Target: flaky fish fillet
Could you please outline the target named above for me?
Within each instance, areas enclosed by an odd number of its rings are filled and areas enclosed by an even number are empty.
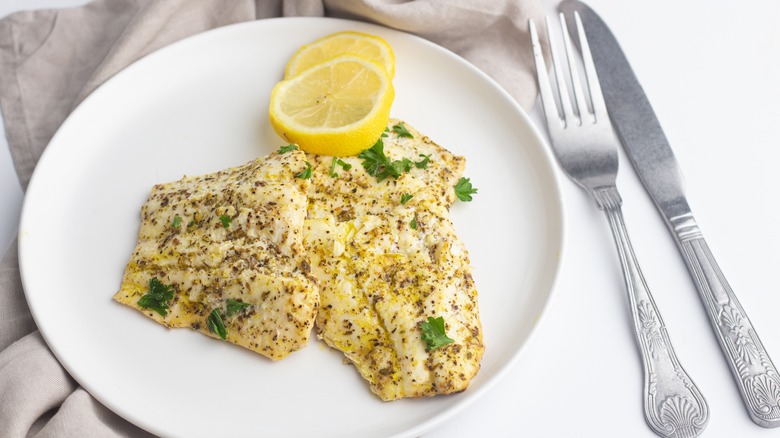
[[[214,328],[215,309],[226,331],[226,340],[277,360],[304,346],[308,341],[319,303],[317,284],[309,273],[309,263],[302,245],[302,228],[306,214],[308,181],[294,176],[306,168],[305,155],[297,150],[282,154],[275,153],[244,165],[197,177],[186,177],[178,181],[154,186],[142,210],[142,222],[137,245],[126,268],[122,284],[113,299],[139,310],[149,317],[169,327],[189,327],[213,337],[219,337],[220,330]],[[172,288],[173,296],[164,304],[170,308],[159,312],[138,302],[150,292],[152,279]]]
[[[328,345],[343,352],[383,401],[464,391],[478,371],[484,348],[475,287],[472,278],[467,250],[456,234],[449,217],[449,208],[455,199],[453,187],[462,175],[465,160],[452,154],[407,125],[413,138],[402,138],[392,131],[383,139],[385,154],[392,160],[408,159],[418,162],[430,154],[427,170],[415,167],[396,180],[389,178],[379,183],[363,169],[360,157],[341,158],[352,167],[346,170],[326,156],[308,156],[314,168],[309,194],[308,214],[304,227],[304,243],[320,287],[321,305],[317,318],[318,334]],[[427,317],[444,317],[447,335],[456,342],[428,352],[420,329]],[[404,194],[413,196],[403,204],[401,200]],[[390,126],[401,122],[391,119]],[[339,176],[331,176],[331,167]]]

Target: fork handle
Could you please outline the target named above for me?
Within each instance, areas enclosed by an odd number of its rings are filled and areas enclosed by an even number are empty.
[[[670,220],[672,230],[690,273],[695,283],[713,328],[736,382],[741,395],[751,418],[755,423],[763,427],[780,427],[780,376],[758,336],[752,324],[719,267],[690,212]]]
[[[709,418],[708,406],[700,391],[681,365],[673,348],[665,326],[641,271],[626,230],[622,213],[620,196],[614,187],[595,191],[594,198],[607,216],[618,252],[625,280],[635,332],[643,364],[644,374],[644,412],[647,423],[656,434],[666,437],[694,437],[700,435],[706,426]]]

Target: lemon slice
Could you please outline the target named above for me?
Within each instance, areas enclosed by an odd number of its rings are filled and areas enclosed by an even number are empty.
[[[317,40],[312,43],[302,46],[292,57],[288,63],[285,72],[285,79],[289,79],[310,67],[341,55],[350,54],[373,60],[383,65],[391,78],[394,76],[395,64],[395,58],[391,46],[383,39],[373,35],[351,31],[345,31],[332,34]]]
[[[306,152],[325,155],[344,156],[353,155],[372,146],[385,129],[394,97],[392,81],[383,66],[370,60],[351,55],[344,55],[316,65],[289,79],[279,82],[272,91],[269,108],[270,122],[276,132],[291,143],[296,143]]]

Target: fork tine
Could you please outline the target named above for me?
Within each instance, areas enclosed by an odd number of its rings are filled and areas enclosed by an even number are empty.
[[[577,114],[580,119],[580,124],[584,123],[586,116],[589,112],[587,101],[585,99],[579,70],[576,64],[574,51],[572,47],[571,37],[569,33],[565,17],[563,13],[559,13],[559,17],[561,28],[562,38],[564,45],[569,68],[569,72],[572,84],[577,110]]]
[[[608,117],[604,99],[587,39],[579,13],[575,11],[574,16],[576,24],[585,71],[594,114],[596,121],[598,121]]]
[[[548,125],[557,122],[562,126],[563,122],[560,115],[556,100],[553,94],[549,77],[547,71],[547,67],[543,57],[536,26],[534,20],[530,18],[529,23],[529,28],[531,35],[532,45],[535,64],[542,105]]]
[[[564,122],[567,126],[575,120],[575,115],[572,107],[567,85],[560,62],[560,58],[558,54],[557,48],[552,35],[552,26],[550,21],[547,17],[544,23],[546,23],[548,38],[548,42],[550,49],[554,72],[556,79],[559,100],[562,110]]]

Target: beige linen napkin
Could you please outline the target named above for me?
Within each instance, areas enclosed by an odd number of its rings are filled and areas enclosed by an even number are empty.
[[[139,58],[180,39],[214,28],[239,22],[278,16],[327,16],[367,21],[419,35],[454,51],[490,75],[526,109],[531,109],[536,93],[527,27],[528,18],[541,18],[541,10],[533,0],[190,0],[98,0],[83,7],[18,13],[0,20],[0,104],[12,157],[21,185],[26,188],[38,158],[57,129],[78,103],[108,78]],[[78,437],[143,436],[147,434],[106,409],[81,388],[58,363],[37,331],[24,298],[15,241],[0,263],[0,437]]]

